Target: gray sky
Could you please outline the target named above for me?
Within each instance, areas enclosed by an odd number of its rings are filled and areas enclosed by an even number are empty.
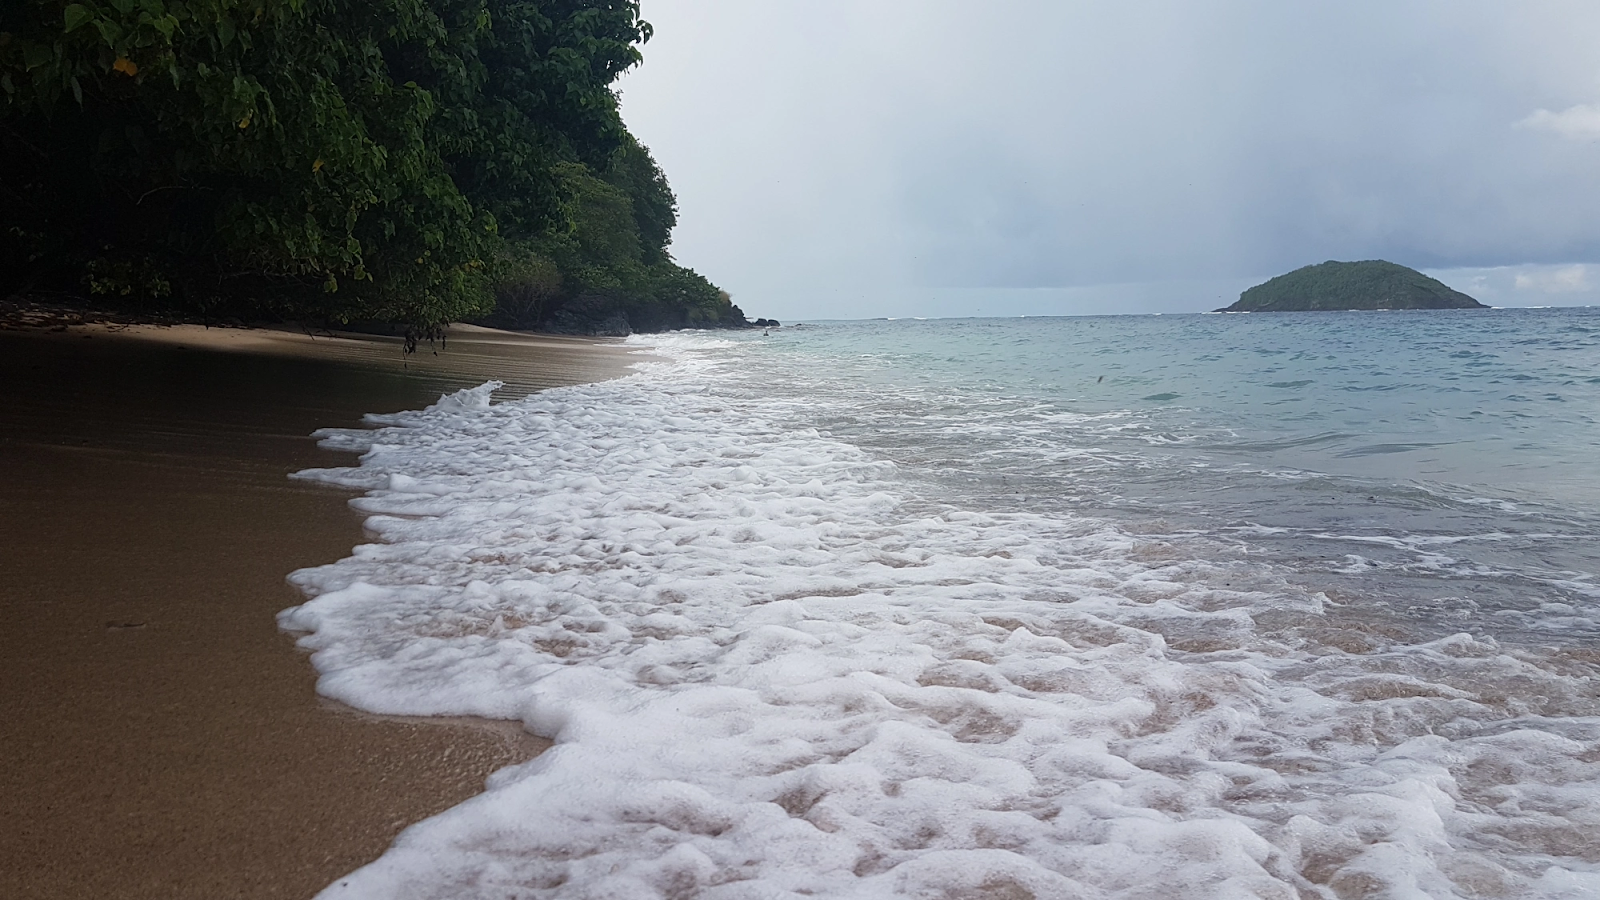
[[[681,204],[673,253],[730,291],[748,314],[795,318],[1195,311],[1230,303],[1244,287],[1293,268],[1329,259],[1383,258],[1422,269],[1494,306],[1600,303],[1600,6],[1593,2],[1357,2],[1069,2],[1045,0],[643,0],[643,15],[656,26],[642,66],[621,81],[624,117],[665,168]]]

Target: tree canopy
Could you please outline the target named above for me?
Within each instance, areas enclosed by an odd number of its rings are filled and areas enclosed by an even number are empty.
[[[1295,311],[1483,308],[1483,304],[1416,270],[1383,260],[1369,260],[1356,262],[1331,261],[1303,267],[1245,290],[1234,304],[1220,311]]]
[[[642,327],[743,322],[743,316],[706,280],[672,262],[668,250],[676,203],[659,166],[623,126],[612,83],[636,63],[651,32],[630,0],[15,0],[0,8],[0,288],[79,290],[124,302],[346,321],[381,320],[423,327],[486,315],[533,327],[565,317],[579,330],[618,314]]]

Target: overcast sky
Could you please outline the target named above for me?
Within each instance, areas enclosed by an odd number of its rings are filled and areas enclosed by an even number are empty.
[[[1284,2],[1065,2],[1061,0],[643,0],[643,14],[656,27],[642,66],[620,81],[625,119],[664,167],[680,201],[674,256],[726,287],[749,315],[801,318],[1193,311],[1226,305],[1251,283],[1321,260],[1383,258],[1422,269],[1494,306],[1600,303],[1600,163],[1600,2]]]

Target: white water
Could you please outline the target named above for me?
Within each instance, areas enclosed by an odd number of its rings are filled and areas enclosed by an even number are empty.
[[[323,694],[373,712],[517,718],[556,745],[534,761],[496,773],[484,795],[407,830],[383,858],[330,887],[326,897],[724,898],[875,897],[1600,897],[1600,706],[1584,652],[1514,649],[1464,634],[1427,642],[1353,616],[1231,544],[1139,537],[1107,521],[1062,514],[974,512],[928,498],[895,466],[796,422],[828,398],[763,399],[750,377],[731,378],[739,349],[699,337],[661,339],[676,362],[619,382],[556,390],[493,406],[486,385],[423,411],[373,419],[379,430],[325,432],[327,444],[364,452],[360,466],[302,475],[368,490],[356,503],[377,539],[346,560],[292,576],[311,599],[280,617],[313,650]]]

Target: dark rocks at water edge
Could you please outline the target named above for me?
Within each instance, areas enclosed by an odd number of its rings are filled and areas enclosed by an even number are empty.
[[[585,336],[625,337],[635,333],[655,333],[685,329],[743,329],[779,326],[778,320],[761,318],[751,321],[726,293],[719,292],[715,303],[680,303],[660,302],[660,298],[630,294],[620,291],[584,291],[565,296],[549,296],[534,290],[503,292],[494,312],[475,323],[510,330]]]
[[[1489,308],[1473,298],[1413,269],[1383,260],[1352,262],[1330,261],[1301,268],[1244,291],[1236,303],[1217,312],[1467,309]]]
[[[563,309],[537,329],[548,333],[572,335],[616,337],[627,337],[635,332],[626,314],[620,311],[612,311],[599,315],[585,315],[583,311]]]
[[[600,316],[587,315],[567,309],[559,311],[548,320],[534,329],[548,333],[567,335],[625,337],[637,332],[652,333],[688,328],[699,329],[739,329],[781,327],[778,320],[761,318],[751,321],[742,317],[695,323],[662,323],[658,321],[649,321],[646,327],[635,328],[625,312],[613,311]]]

